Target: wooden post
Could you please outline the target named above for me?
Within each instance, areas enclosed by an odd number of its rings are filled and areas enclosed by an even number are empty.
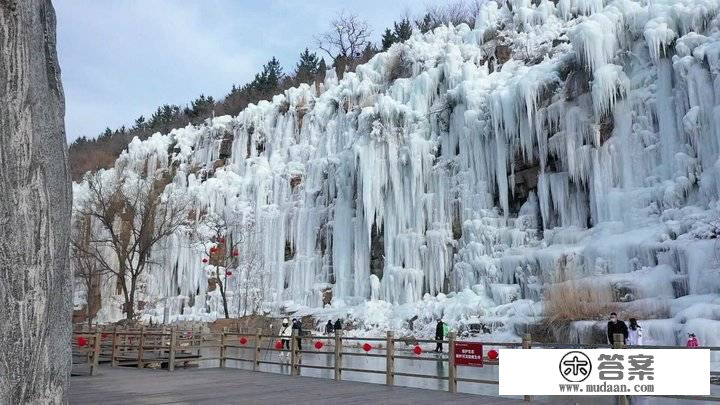
[[[624,334],[613,334],[613,349],[624,349]],[[617,405],[628,405],[629,403],[628,396],[622,395],[617,395]]]
[[[167,333],[167,329],[166,325],[163,324],[161,331],[162,334],[160,338],[160,343],[159,348],[157,351],[159,357],[164,357],[166,345],[165,344],[166,340],[167,342],[165,334]]]
[[[226,337],[226,329],[228,328],[223,328],[222,333],[221,331],[220,348],[220,368],[225,368],[226,362],[226,346],[225,348],[226,342],[225,343]]]
[[[174,327],[171,331],[170,346],[169,350],[168,369],[170,371],[174,371],[175,366],[176,348],[178,336],[178,331]]]
[[[341,371],[342,363],[342,332],[336,329],[335,332],[334,362],[334,379],[337,381],[341,381],[342,377],[342,369]]]
[[[299,355],[298,351],[297,338],[298,336],[297,329],[292,329],[291,346],[291,366],[290,375],[295,376],[299,375],[298,371],[299,371],[297,366],[298,362],[298,355]]]
[[[111,366],[113,367],[117,366],[117,349],[118,339],[117,330],[117,326],[115,326],[113,330],[112,348],[111,351]]]
[[[523,336],[522,344],[522,348],[525,349],[531,349],[532,343],[532,339],[531,334],[527,333]],[[524,397],[524,401],[526,402],[530,402],[532,397],[529,395],[525,395]]]
[[[253,371],[258,371],[260,363],[261,341],[262,330],[261,328],[257,328],[255,340],[255,345],[253,367]]]
[[[622,349],[624,346],[624,335],[622,334],[613,334],[613,349]]]
[[[92,354],[92,351],[90,347],[88,342],[86,345],[85,353],[86,361],[87,364],[90,365],[92,360],[91,358]],[[89,326],[88,328],[88,332],[83,333],[83,337],[89,338]]]
[[[394,385],[394,331],[387,331],[386,352],[386,385],[390,386]]]
[[[90,374],[95,375],[97,371],[99,364],[99,360],[101,348],[101,332],[97,331],[94,337],[93,358],[92,360]]]
[[[143,326],[140,330],[140,335],[138,347],[138,351],[137,368],[143,368],[143,353],[144,349],[145,331],[145,327]]]
[[[448,361],[449,366],[448,371],[448,389],[450,393],[457,393],[457,367],[455,363],[455,344],[456,332],[449,332],[448,337],[449,342]]]

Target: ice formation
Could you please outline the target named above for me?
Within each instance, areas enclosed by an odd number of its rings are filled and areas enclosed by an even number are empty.
[[[152,170],[172,172],[174,186],[194,198],[194,208],[230,216],[244,211],[256,218],[263,266],[269,275],[262,287],[279,306],[327,317],[348,316],[377,327],[403,328],[415,314],[425,321],[442,316],[455,327],[475,319],[511,334],[542,316],[545,291],[553,284],[570,278],[613,291],[615,301],[646,323],[647,343],[682,344],[684,333],[693,330],[704,344],[720,344],[720,205],[720,25],[718,0],[539,0],[488,1],[474,25],[443,26],[395,45],[339,80],[331,71],[323,84],[303,85],[247,108],[236,117],[220,117],[131,144],[117,165],[139,171],[148,160]],[[178,233],[157,252],[162,259],[147,276],[142,299],[157,304],[145,314],[159,317],[165,307],[173,318],[215,318],[220,307],[216,292],[207,293],[207,277],[198,255]],[[119,297],[104,291],[103,319],[121,318]],[[576,322],[577,340],[589,334],[594,322]],[[76,204],[83,204],[83,184],[75,185]],[[331,290],[332,304],[322,306]]]

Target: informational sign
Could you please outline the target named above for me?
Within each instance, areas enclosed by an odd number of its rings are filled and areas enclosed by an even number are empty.
[[[483,367],[483,345],[479,342],[469,342],[464,341],[460,342],[455,342],[454,353],[455,364],[458,365],[468,366]]]
[[[503,350],[502,360],[499,365],[499,395],[682,395],[710,395],[710,351],[706,349],[679,350],[673,349],[629,349],[621,350],[603,349],[554,349],[532,350]]]

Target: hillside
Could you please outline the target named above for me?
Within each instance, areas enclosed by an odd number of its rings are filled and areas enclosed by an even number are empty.
[[[330,70],[322,83],[298,85],[238,113],[132,142],[111,169],[98,174],[109,190],[121,179],[152,179],[168,198],[183,196],[190,221],[210,213],[240,223],[227,236],[260,260],[252,286],[262,291],[264,310],[294,310],[324,319],[344,316],[369,329],[403,329],[416,314],[415,328],[425,332],[436,316],[456,327],[479,321],[507,339],[546,320],[564,340],[598,340],[602,325],[594,322],[613,310],[643,323],[648,343],[676,344],[691,330],[707,345],[720,344],[720,267],[717,237],[720,232],[720,61],[719,0],[697,0],[640,2],[628,0],[517,0],[485,4],[474,25],[443,26],[390,47],[339,80]],[[221,301],[207,265],[185,231],[177,231],[152,250],[151,271],[143,275],[139,293],[144,317],[212,320],[220,314]],[[243,312],[248,279],[241,269],[225,278],[233,313]],[[123,301],[112,282],[102,292],[101,320],[119,320]],[[91,194],[87,182],[74,185],[76,210],[86,205]],[[126,209],[117,219],[129,222]],[[86,218],[76,213],[76,224]]]

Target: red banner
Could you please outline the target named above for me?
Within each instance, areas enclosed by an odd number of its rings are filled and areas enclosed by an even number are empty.
[[[476,342],[455,342],[454,354],[455,364],[458,365],[483,367],[483,347],[482,343]]]

